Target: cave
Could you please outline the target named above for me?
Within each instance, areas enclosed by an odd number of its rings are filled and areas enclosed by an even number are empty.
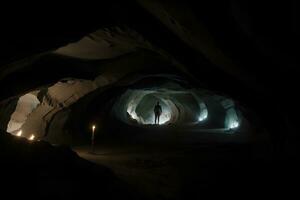
[[[244,1],[202,2],[182,1],[143,0],[129,1],[114,0],[110,1],[100,1],[100,7],[85,3],[73,9],[55,4],[53,9],[41,7],[16,10],[15,6],[7,7],[18,19],[2,17],[0,69],[0,167],[3,186],[0,196],[22,196],[59,199],[80,197],[84,198],[95,197],[107,199],[201,199],[207,194],[211,196],[240,192],[247,194],[265,194],[269,197],[281,193],[285,195],[297,192],[299,172],[298,96],[298,55],[293,49],[299,30],[297,19],[298,4],[285,2],[275,3]],[[161,110],[158,116],[155,109],[158,104]]]

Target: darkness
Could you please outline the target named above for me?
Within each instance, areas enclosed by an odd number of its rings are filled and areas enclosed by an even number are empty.
[[[87,198],[93,196],[109,199],[121,198],[140,199],[198,199],[207,193],[212,195],[222,190],[227,194],[243,191],[249,194],[264,193],[275,197],[279,192],[288,195],[294,193],[298,187],[299,169],[298,161],[299,157],[299,64],[297,46],[299,38],[299,3],[295,1],[265,2],[228,0],[224,1],[178,1],[144,0],[128,1],[115,0],[111,1],[98,1],[97,5],[86,3],[67,5],[43,2],[39,5],[8,5],[1,8],[7,12],[0,12],[0,92],[0,170],[2,179],[1,196],[5,197],[5,193],[29,196],[62,198],[77,197]],[[143,124],[140,118],[134,119],[130,113],[123,111],[131,98],[137,102],[134,90],[146,91],[159,90],[165,99],[172,100],[180,120],[189,116],[195,106],[181,95],[174,97],[170,93],[197,91],[199,98],[205,102],[209,111],[207,124],[211,127],[215,121],[223,122],[226,112],[220,103],[230,100],[243,120],[235,134],[215,134],[196,126],[182,125],[180,121],[156,127],[152,124]],[[8,127],[20,97],[29,93],[37,96],[41,104],[28,114],[22,128],[26,134],[36,134],[36,140],[32,141],[8,133]],[[96,154],[89,153],[91,127],[96,123]],[[50,106],[52,114],[46,114]],[[223,112],[223,116],[212,115]]]

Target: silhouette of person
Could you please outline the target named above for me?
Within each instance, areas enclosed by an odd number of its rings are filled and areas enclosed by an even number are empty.
[[[162,108],[159,103],[158,101],[154,108],[155,120],[155,124],[159,124],[159,119],[162,112]]]

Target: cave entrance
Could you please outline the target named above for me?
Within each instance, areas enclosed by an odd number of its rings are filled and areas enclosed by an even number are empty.
[[[16,134],[19,132],[22,126],[26,121],[31,112],[40,104],[40,102],[37,97],[37,92],[31,92],[20,97],[17,103],[16,109],[15,110],[11,116],[10,120],[7,126],[7,132],[8,132],[15,135]]]

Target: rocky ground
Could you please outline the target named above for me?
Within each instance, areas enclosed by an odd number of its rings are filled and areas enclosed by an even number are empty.
[[[56,199],[67,198],[83,197],[87,198],[97,196],[106,199],[114,199],[126,197],[133,199],[141,199],[132,193],[129,188],[108,168],[100,165],[96,165],[88,161],[81,158],[68,147],[58,146],[54,147],[47,143],[42,141],[30,141],[24,138],[19,138],[1,131],[0,140],[0,148],[1,190],[1,196],[16,197],[22,196],[22,198],[31,197],[52,197]]]
[[[109,168],[123,181],[127,183],[137,192],[152,199],[186,199],[199,198],[213,188],[217,190],[222,189],[241,186],[240,183],[245,184],[245,180],[251,180],[251,173],[249,163],[253,168],[255,163],[248,160],[251,152],[249,146],[197,146],[187,145],[173,146],[149,145],[131,145],[120,146],[98,146],[93,154],[90,151],[90,147],[76,147],[75,150],[81,157],[98,164],[103,165]]]

